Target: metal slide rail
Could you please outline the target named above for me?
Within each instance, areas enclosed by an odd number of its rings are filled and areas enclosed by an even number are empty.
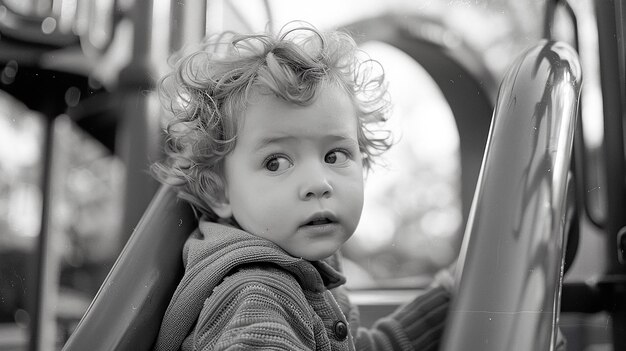
[[[450,312],[442,350],[448,351],[465,350],[518,350],[522,351],[553,350],[556,342],[563,267],[568,183],[573,140],[582,79],[580,66],[576,52],[566,44],[544,40],[521,56],[509,70],[500,88],[486,149],[466,230],[458,266],[458,290]]]
[[[63,348],[63,351],[103,350],[131,350],[136,351],[151,350],[159,329],[164,312],[183,272],[183,265],[181,254],[184,243],[197,224],[190,206],[177,199],[175,192],[167,186],[161,186],[100,289],[89,308]]]

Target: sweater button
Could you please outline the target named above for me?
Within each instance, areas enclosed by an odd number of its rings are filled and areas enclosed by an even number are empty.
[[[334,326],[334,330],[336,337],[340,340],[338,341],[342,341],[346,339],[348,334],[348,329],[346,324],[342,321],[337,321]]]

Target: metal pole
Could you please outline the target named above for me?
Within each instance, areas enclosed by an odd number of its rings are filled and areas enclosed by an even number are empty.
[[[449,323],[444,338],[442,351],[465,350],[517,350],[522,351],[551,350],[556,340],[556,325],[558,320],[563,263],[565,221],[566,217],[568,177],[581,83],[581,71],[575,51],[566,44],[544,41],[524,54],[509,71],[501,86],[477,187],[469,218],[459,261],[459,287],[449,314]]]
[[[132,55],[131,62],[119,73],[119,85],[120,113],[116,142],[116,151],[122,159],[126,167],[126,178],[124,208],[124,216],[120,238],[120,251],[125,244],[157,189],[157,183],[148,173],[149,165],[158,158],[159,151],[160,119],[158,100],[151,92],[154,87],[156,76],[151,55],[153,21],[153,0],[136,0],[129,16],[133,23],[134,29]]]
[[[34,351],[46,351],[55,347],[56,335],[56,309],[58,296],[59,260],[59,254],[55,247],[55,237],[53,207],[55,193],[58,194],[58,186],[55,182],[55,173],[57,157],[56,142],[57,126],[61,121],[56,117],[50,117],[45,128],[45,140],[43,146],[44,164],[42,182],[42,199],[41,228],[37,244],[35,293],[31,322],[31,330],[29,350]]]
[[[626,266],[619,262],[619,251],[625,249],[618,244],[618,233],[626,227],[626,190],[624,184],[624,179],[626,172],[624,166],[623,106],[625,93],[623,75],[623,34],[622,29],[625,10],[620,0],[599,0],[595,2],[597,18],[600,59],[600,70],[604,117],[604,154],[606,158],[605,167],[603,171],[606,180],[607,208],[607,215],[605,225],[605,232],[608,250],[607,254],[608,270],[601,286],[611,299],[607,303],[607,308],[612,317],[613,329],[613,341],[615,350],[622,350],[626,348]]]
[[[171,2],[170,15],[170,49],[173,53],[186,45],[200,42],[205,35],[206,29],[206,23],[207,1],[190,1],[180,0]]]

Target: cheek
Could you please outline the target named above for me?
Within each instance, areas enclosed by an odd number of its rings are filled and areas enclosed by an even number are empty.
[[[364,200],[364,185],[363,178],[359,176],[360,177],[354,177],[346,181],[342,186],[344,190],[343,193],[344,194],[343,201],[346,206],[345,210],[349,212],[350,218],[353,218],[353,222],[355,222],[355,227],[358,222],[360,218],[363,206]]]
[[[235,217],[240,224],[246,229],[256,234],[273,230],[282,223],[289,214],[289,209],[292,207],[285,197],[283,187],[270,187],[252,182],[248,182],[237,190],[237,197],[233,197],[233,208]]]
[[[355,206],[354,206],[355,216],[357,219],[357,223],[360,219],[361,213],[363,208],[364,200],[364,191],[362,183],[361,186],[354,190],[354,202]]]

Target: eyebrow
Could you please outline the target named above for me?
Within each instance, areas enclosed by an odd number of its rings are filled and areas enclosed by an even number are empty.
[[[258,150],[266,147],[273,144],[279,144],[290,141],[297,140],[298,138],[294,136],[286,135],[284,136],[271,136],[263,138],[256,142],[254,146]]]
[[[261,139],[255,143],[255,149],[259,150],[273,144],[280,144],[285,142],[296,141],[301,138],[295,136],[289,135],[285,135],[283,136],[269,136]],[[329,142],[340,142],[347,141],[351,143],[358,144],[358,141],[351,137],[343,134],[330,134],[323,137]]]

